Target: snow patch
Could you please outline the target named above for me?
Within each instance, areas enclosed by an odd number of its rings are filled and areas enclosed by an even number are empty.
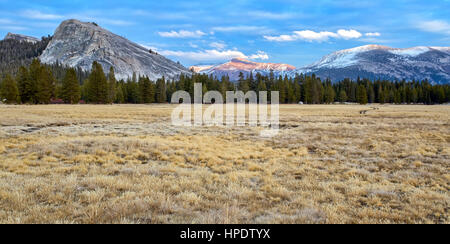
[[[397,55],[406,56],[410,56],[414,57],[430,51],[430,48],[426,47],[413,47],[415,48],[399,49],[394,49],[390,50],[390,52]]]

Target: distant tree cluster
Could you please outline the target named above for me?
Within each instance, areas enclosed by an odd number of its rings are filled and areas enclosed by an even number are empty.
[[[60,99],[67,103],[78,103],[80,100],[80,81],[78,78],[78,73],[85,77],[85,72],[71,68],[66,68],[59,65],[42,65],[38,59],[34,59],[29,66],[21,66],[15,76],[8,74],[4,75],[0,83],[0,97],[7,103],[38,104],[48,104],[54,102]]]
[[[79,69],[68,68],[57,64],[50,66],[41,64],[38,59],[34,59],[29,66],[21,66],[15,76],[10,74],[4,75],[0,83],[0,96],[5,103],[40,104],[54,103],[60,101],[70,104],[75,104],[81,102],[95,104],[128,103],[166,103],[170,101],[173,93],[179,90],[187,91],[190,95],[194,96],[194,83],[201,83],[203,87],[203,93],[213,90],[218,91],[226,98],[226,91],[234,91],[239,90],[244,92],[253,91],[268,91],[270,102],[270,91],[279,91],[280,103],[287,104],[295,104],[301,102],[308,104],[316,104],[347,103],[345,102],[364,104],[370,103],[423,104],[440,104],[450,102],[450,85],[433,85],[427,81],[396,81],[359,79],[355,81],[348,79],[333,83],[328,79],[323,81],[314,75],[298,75],[293,78],[286,76],[275,77],[272,71],[267,77],[260,74],[245,76],[241,72],[238,83],[231,82],[227,75],[219,79],[204,74],[180,75],[177,80],[167,80],[163,77],[152,82],[148,76],[138,76],[134,74],[130,79],[117,81],[115,77],[114,69],[110,68],[109,72],[105,74],[102,65],[94,61],[91,72],[85,72]]]
[[[44,37],[38,42],[34,43],[23,41],[16,40],[12,39],[8,39],[0,41],[0,75],[4,76],[3,75],[7,73],[11,73],[15,76],[20,66],[26,66],[30,65],[33,59],[41,55],[47,46],[51,39],[49,35],[48,37]]]
[[[314,75],[307,75],[299,74],[292,78],[287,76],[283,77],[275,77],[272,72],[267,76],[263,76],[258,73],[255,75],[250,74],[247,78],[241,73],[237,85],[237,89],[245,92],[250,90],[257,91],[280,91],[280,103],[289,104],[302,102],[306,104],[329,104],[338,102],[343,103],[357,103],[361,104],[374,103],[411,104],[440,104],[450,102],[450,85],[433,85],[426,80],[422,81],[404,81],[373,80],[359,78],[355,81],[348,79],[333,83],[328,79],[322,80]],[[205,90],[210,90],[208,84]],[[210,80],[215,80],[210,77]]]

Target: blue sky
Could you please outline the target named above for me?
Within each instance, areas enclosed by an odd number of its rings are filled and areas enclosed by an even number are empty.
[[[299,67],[313,63],[330,52],[370,44],[377,44],[401,48],[417,46],[450,46],[450,0],[382,0],[378,1],[322,0],[284,0],[270,1],[266,0],[188,1],[175,0],[167,1],[155,1],[75,0],[43,1],[0,0],[0,35],[3,36],[10,32],[40,37],[52,33],[63,19],[75,18],[84,21],[94,21],[109,30],[142,45],[149,47],[174,60],[186,65],[220,63],[235,57],[244,57],[257,61],[286,63]]]

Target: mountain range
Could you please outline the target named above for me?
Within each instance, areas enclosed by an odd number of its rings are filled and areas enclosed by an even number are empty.
[[[277,77],[278,75],[293,77],[299,74],[313,74],[324,79],[329,78],[333,81],[338,81],[347,78],[355,80],[359,77],[373,79],[402,80],[428,80],[433,83],[440,84],[446,84],[450,83],[450,47],[417,47],[404,49],[375,45],[368,45],[335,52],[324,57],[319,61],[305,67],[299,68],[285,64],[257,63],[239,58],[223,64],[211,66],[192,66],[190,69],[195,72],[221,77],[224,75],[228,75],[232,81],[238,81],[240,72],[247,76],[252,72],[253,74],[260,73],[263,75],[269,75],[272,70]]]
[[[417,47],[402,49],[376,45],[368,45],[355,48],[339,51],[326,56],[319,61],[311,65],[295,70],[296,73],[315,74],[322,78],[329,78],[334,81],[342,80],[346,78],[356,79],[358,76],[373,79],[402,80],[427,80],[437,84],[446,84],[450,83],[450,47]]]
[[[330,78],[333,82],[349,78],[354,80],[358,78],[397,80],[428,80],[435,84],[450,84],[450,47],[417,47],[402,49],[376,45],[368,45],[335,52],[308,66],[297,68],[288,64],[260,63],[240,58],[235,58],[225,64],[193,66],[189,69],[158,54],[109,31],[92,22],[82,22],[74,19],[62,22],[55,32],[45,49],[39,57],[41,62],[49,64],[58,63],[73,67],[79,67],[86,71],[90,71],[93,61],[99,62],[107,73],[110,67],[114,67],[117,79],[127,79],[135,74],[148,76],[151,80],[155,80],[164,76],[168,78],[176,78],[181,74],[190,75],[194,72],[211,75],[220,78],[225,75],[229,76],[231,81],[237,81],[241,72],[246,76],[259,74],[268,75],[272,72],[276,76],[286,76],[293,77],[299,74],[315,74],[323,79]],[[5,39],[14,39],[22,42],[39,43],[39,39],[19,34],[8,33]]]

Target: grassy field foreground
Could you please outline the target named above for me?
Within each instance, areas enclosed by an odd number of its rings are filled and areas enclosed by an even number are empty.
[[[114,105],[96,106],[86,105],[12,106],[0,105],[0,223],[445,223],[449,224],[450,196],[450,106],[332,105],[303,106],[295,105],[281,105],[281,133],[273,138],[263,138],[258,135],[261,128],[241,127],[232,128],[210,127],[173,127],[170,122],[171,105]],[[366,114],[359,113],[368,110]]]

